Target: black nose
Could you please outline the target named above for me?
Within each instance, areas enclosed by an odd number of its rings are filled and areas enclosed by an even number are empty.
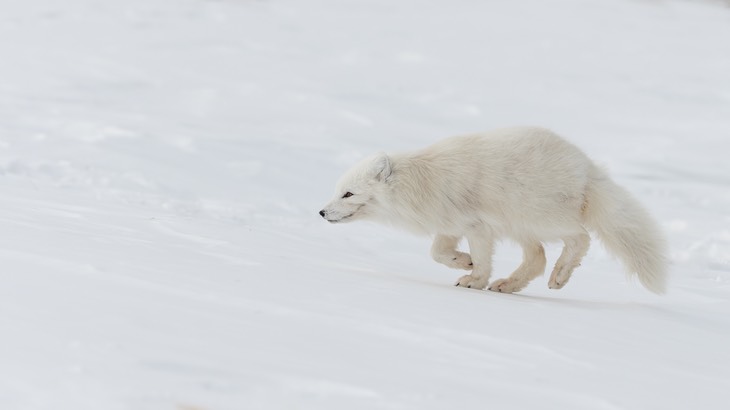
[[[324,210],[320,210],[322,211],[319,211],[319,215],[323,217],[325,217],[326,213]]]

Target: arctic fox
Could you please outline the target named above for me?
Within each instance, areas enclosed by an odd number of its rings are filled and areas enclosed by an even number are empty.
[[[534,278],[544,273],[546,260],[542,241],[563,240],[564,247],[549,279],[549,288],[560,289],[566,284],[588,250],[590,239],[587,229],[594,231],[610,252],[618,256],[630,273],[634,273],[648,290],[660,294],[666,290],[666,269],[665,242],[657,225],[633,196],[616,184],[578,148],[547,129],[529,127],[496,130],[480,134],[450,137],[420,151],[395,155],[377,154],[362,161],[345,174],[337,185],[335,198],[318,213],[328,221],[334,223],[362,220],[372,220],[401,227],[417,233],[435,236],[431,250],[432,259],[451,268],[472,270],[457,281],[456,286],[483,289],[489,284],[495,241],[504,238],[516,241],[523,248],[523,262],[509,277],[491,282],[489,290],[508,293],[520,291]],[[457,251],[461,237],[466,237],[471,254]]]

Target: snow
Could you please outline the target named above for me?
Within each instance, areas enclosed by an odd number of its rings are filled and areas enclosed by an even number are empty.
[[[730,132],[730,8],[712,1],[567,0],[514,2],[379,0],[129,0],[121,2],[39,0],[7,4],[0,16],[0,254],[4,267],[0,276],[0,409],[119,409],[224,410],[257,409],[553,409],[724,409],[730,397]],[[565,289],[551,292],[542,277],[515,296],[452,287],[459,274],[429,260],[429,240],[367,223],[331,226],[316,214],[331,195],[336,179],[354,161],[373,152],[416,149],[446,136],[510,125],[540,125],[552,128],[583,148],[647,206],[667,231],[672,259],[670,291],[659,298],[625,277],[619,265],[596,243]],[[519,263],[520,250],[505,242],[495,257],[495,278],[504,277]],[[548,248],[549,263],[554,262],[561,248],[555,243]]]

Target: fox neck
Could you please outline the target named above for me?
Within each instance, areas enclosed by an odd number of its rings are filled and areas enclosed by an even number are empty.
[[[378,221],[402,228],[417,234],[427,235],[436,233],[438,229],[433,223],[434,209],[439,202],[438,197],[440,193],[433,185],[433,171],[425,161],[419,161],[407,156],[396,156],[391,158],[393,166],[393,173],[388,184],[388,188],[383,193],[383,197],[379,199],[377,217]]]

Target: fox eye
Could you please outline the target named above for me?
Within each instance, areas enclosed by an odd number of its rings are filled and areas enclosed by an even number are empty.
[[[354,194],[350,192],[346,192],[343,196],[342,198],[348,198],[354,195]]]

